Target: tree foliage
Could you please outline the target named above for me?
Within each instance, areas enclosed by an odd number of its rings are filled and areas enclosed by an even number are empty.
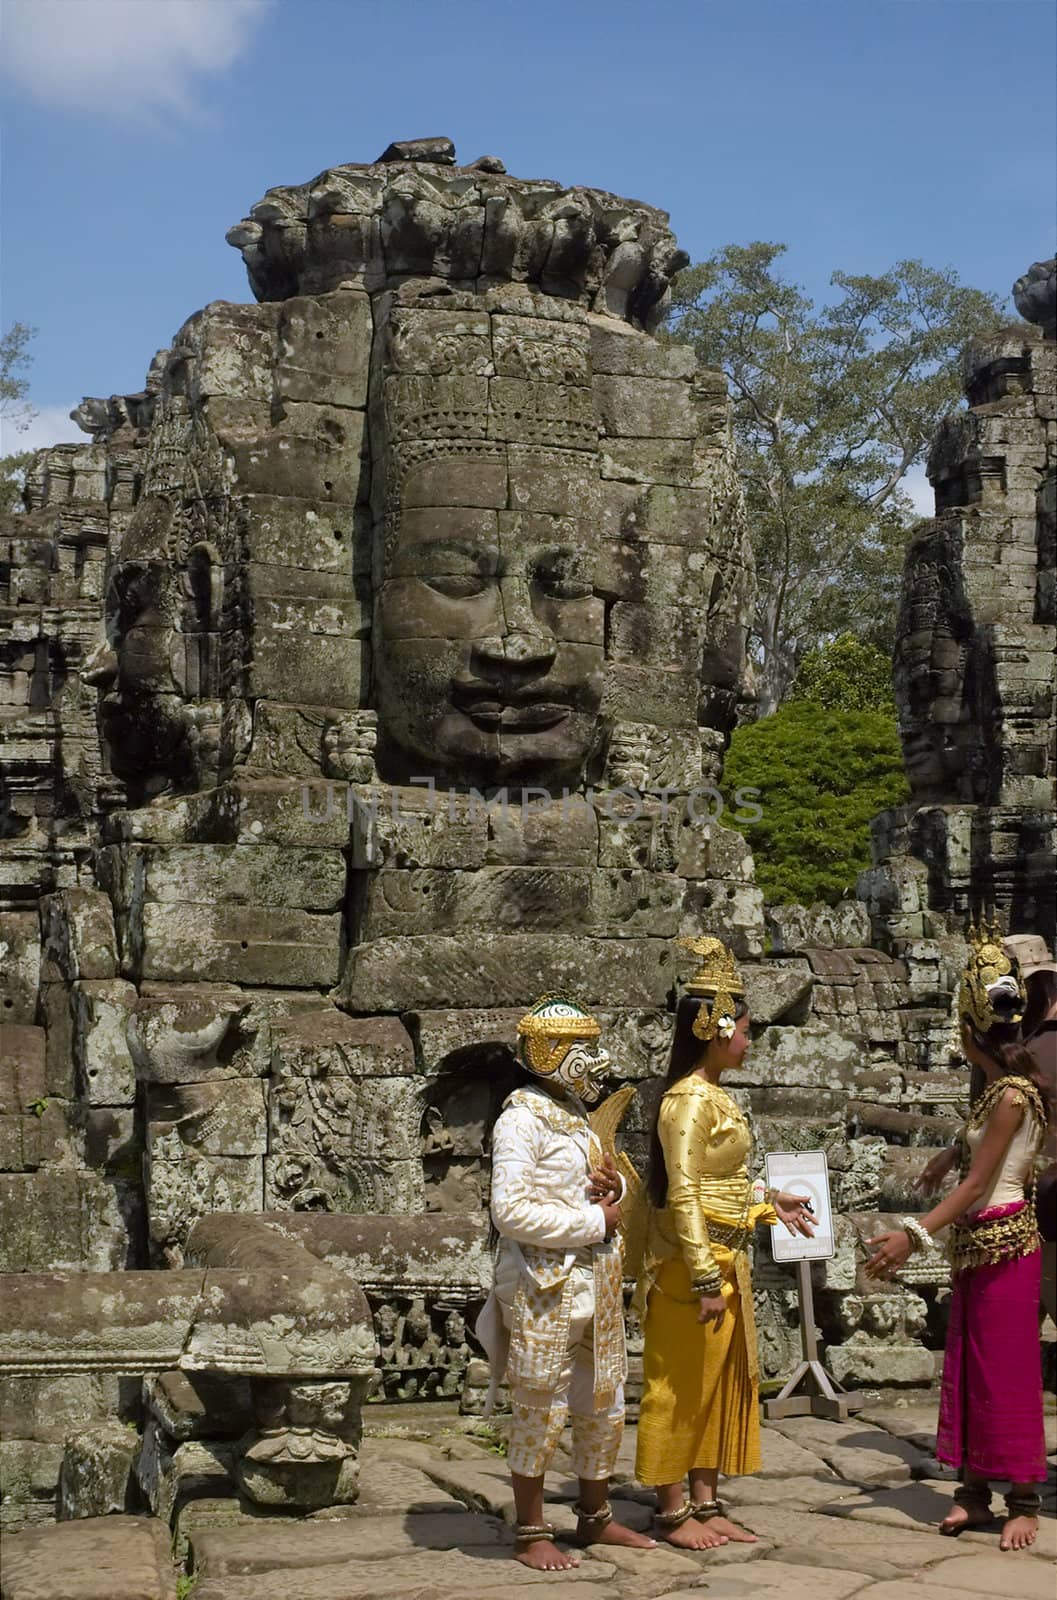
[[[870,865],[869,823],[878,812],[905,802],[909,792],[902,766],[900,745],[894,714],[876,710],[827,710],[804,699],[785,703],[774,715],[737,729],[733,734],[724,769],[724,790],[756,788],[762,816],[757,822],[738,822],[736,812],[729,819],[746,836],[754,851],[757,881],[768,904],[834,902],[853,892],[858,874]]]
[[[807,702],[826,710],[854,711],[881,710],[894,714],[891,657],[873,644],[847,632],[803,656],[789,695],[789,700]]]
[[[0,338],[0,417],[19,431],[25,431],[37,414],[35,409],[27,400],[29,384],[26,374],[32,359],[28,347],[37,330],[16,320]],[[0,457],[0,514],[16,509],[21,494],[22,478],[33,452],[16,452]]]
[[[1003,322],[997,300],[917,261],[903,261],[881,276],[834,272],[835,299],[819,306],[777,266],[785,245],[759,242],[728,246],[679,275],[674,285],[671,337],[691,344],[703,362],[724,367],[730,384],[750,526],[759,574],[759,597],[754,634],[763,715],[782,701],[805,653],[847,628],[887,649],[891,647],[903,545],[914,511],[903,486],[907,471],[923,458],[939,422],[960,400],[959,354],[970,338]]]

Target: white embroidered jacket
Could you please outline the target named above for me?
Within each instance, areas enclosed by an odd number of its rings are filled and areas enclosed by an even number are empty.
[[[568,1323],[568,1284],[575,1266],[583,1266],[594,1275],[596,1307],[596,1383],[611,1390],[626,1374],[621,1303],[622,1253],[619,1236],[606,1242],[603,1207],[588,1199],[588,1173],[601,1158],[601,1148],[583,1113],[559,1104],[542,1089],[529,1086],[513,1092],[493,1128],[491,1212],[500,1237],[493,1289],[474,1330],[492,1364],[493,1390],[510,1365],[510,1381],[544,1391],[553,1380],[563,1354]]]
[[[587,1199],[587,1175],[590,1168],[590,1129],[587,1121],[558,1106],[545,1092],[528,1086],[501,1113],[493,1129],[491,1211],[495,1226],[503,1239],[570,1253],[601,1242],[605,1237],[605,1216],[601,1206]],[[530,1098],[539,1103],[539,1108],[523,1103]]]

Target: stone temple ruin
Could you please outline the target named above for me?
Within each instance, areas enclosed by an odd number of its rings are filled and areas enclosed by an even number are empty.
[[[720,816],[724,743],[753,698],[745,649],[754,580],[722,373],[656,336],[681,254],[660,211],[607,193],[509,177],[495,157],[459,167],[449,140],[421,140],[268,194],[227,237],[242,252],[257,303],[208,305],[154,358],[143,393],[84,401],[75,416],[91,441],[39,453],[0,560],[0,1168],[5,1515],[16,1522],[145,1504],[167,1517],[191,1477],[291,1510],[355,1499],[362,1410],[378,1400],[481,1402],[484,1374],[469,1331],[489,1279],[488,1136],[512,1077],[515,1017],[545,989],[573,989],[602,1019],[620,1082],[636,1084],[623,1144],[641,1167],[682,967],[674,937],[706,930],[731,941],[743,965],[757,1038],[736,1090],[754,1110],[761,1149],[827,1149],[839,1219],[838,1255],[817,1268],[816,1304],[835,1376],[864,1383],[930,1383],[942,1337],[946,1273],[937,1255],[883,1290],[862,1279],[856,1242],[910,1200],[910,1178],[951,1132],[967,1083],[949,1068],[950,993],[979,872],[1005,919],[1052,938],[1054,467],[1052,273],[1024,280],[1025,313],[1052,326],[1012,329],[967,356],[968,411],[944,429],[931,458],[939,511],[911,543],[896,673],[913,803],[877,821],[875,862],[853,903],[764,909],[746,843]],[[763,1373],[784,1376],[799,1352],[792,1278],[759,1251],[756,1282]]]

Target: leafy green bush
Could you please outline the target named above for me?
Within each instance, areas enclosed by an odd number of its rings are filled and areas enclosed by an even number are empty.
[[[806,655],[799,668],[789,698],[796,701],[806,701],[828,710],[854,711],[879,710],[894,712],[891,658],[876,646],[849,633],[845,633]]]
[[[741,830],[754,851],[757,881],[768,903],[835,903],[854,890],[857,874],[870,865],[869,822],[878,812],[903,803],[908,796],[895,717],[882,711],[829,711],[802,699],[785,704],[774,715],[735,730],[725,764],[723,788],[726,797],[750,786],[759,791],[756,803],[764,812],[759,822],[739,822],[735,806],[723,812],[723,822]]]

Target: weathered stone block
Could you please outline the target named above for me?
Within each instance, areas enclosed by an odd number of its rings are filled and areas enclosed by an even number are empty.
[[[735,829],[724,826],[711,815],[718,802],[713,794],[704,792],[674,809],[668,824],[672,838],[676,872],[683,878],[733,880],[751,884],[755,875],[751,850],[745,837]]]
[[[618,993],[632,1005],[662,1004],[674,978],[674,954],[670,941],[649,938],[591,939],[558,933],[542,942],[529,935],[501,934],[482,947],[480,939],[467,936],[399,937],[373,941],[352,951],[339,991],[342,1003],[352,1011],[463,1008],[482,1004],[506,1008],[530,1003],[545,989],[569,989],[590,1004],[604,1003]]]
[[[127,1039],[128,1023],[138,1000],[134,986],[121,979],[87,980],[75,984],[73,990],[74,1026],[74,1048],[79,1078],[80,1092],[90,1106],[129,1106],[135,1100],[135,1069]]]
[[[229,445],[239,486],[248,494],[276,497],[293,497],[352,506],[364,496],[365,411],[290,403],[285,409],[285,421],[277,428],[265,428],[250,437],[229,438]]]
[[[17,1523],[34,1521],[34,1506],[43,1504],[45,1514],[40,1520],[54,1521],[56,1497],[65,1444],[61,1438],[36,1439],[13,1436],[5,1427],[5,1437],[0,1440],[0,1503]],[[8,1537],[6,1516],[3,1523],[5,1543]]]
[[[614,437],[602,440],[601,459],[603,477],[625,482],[648,484],[664,484],[680,487],[692,487],[694,482],[694,468],[692,440],[688,437],[650,439]]]
[[[39,920],[36,913],[5,911],[0,918],[0,1018],[4,1023],[31,1025],[35,1020],[40,960],[40,935]]]
[[[677,607],[658,607],[644,603],[617,601],[610,610],[607,652],[610,660],[677,670],[699,656],[705,636],[706,621],[700,614]]]
[[[164,1138],[166,1152],[171,1156],[174,1146],[167,1136],[175,1131],[186,1145],[199,1154],[210,1156],[263,1156],[268,1149],[264,1084],[256,1078],[234,1078],[229,1080],[177,1085],[150,1085],[146,1096],[147,1152],[153,1152],[157,1141]]]
[[[153,1417],[146,1424],[136,1467],[136,1479],[152,1515],[168,1526],[179,1505],[188,1499],[209,1496],[221,1497],[236,1493],[234,1453],[233,1445],[198,1439],[177,1444],[166,1436],[166,1432]]]
[[[775,954],[797,954],[812,947],[841,948],[869,946],[870,940],[870,923],[868,908],[858,900],[845,900],[834,906],[816,904],[809,908],[797,905],[771,906],[767,912],[767,922]]]
[[[338,634],[315,633],[302,635],[263,629],[255,635],[253,659],[248,672],[247,691],[251,696],[282,700],[285,695],[293,695],[299,703],[352,710],[362,704],[367,668],[365,647],[359,639]]]
[[[665,1009],[614,1009],[602,1007],[595,1012],[603,1028],[602,1043],[611,1056],[613,1078],[623,1081],[634,1081],[663,1075],[670,1049],[674,1018]]]
[[[522,1013],[516,1009],[468,1009],[464,1010],[412,1010],[403,1019],[415,1044],[416,1053],[424,1073],[430,1075],[439,1070],[447,1057],[458,1051],[481,1045],[512,1048],[516,1037],[516,1024]]]
[[[354,1078],[411,1076],[416,1070],[412,1041],[403,1024],[392,1017],[353,1018],[333,1008],[284,1019],[273,1027],[273,1071],[277,1076],[314,1077],[343,1074]]]
[[[619,871],[596,870],[590,874],[588,881],[589,896],[585,922],[592,932],[605,938],[639,936],[673,937],[680,927],[682,912],[683,881],[674,875],[631,870]]]
[[[160,1423],[164,1433],[177,1442],[202,1437],[238,1439],[253,1423],[253,1413],[249,1378],[206,1372],[189,1372],[173,1370],[145,1379],[143,1387],[143,1398],[150,1415]]]
[[[145,979],[185,982],[231,980],[249,985],[281,985],[293,987],[321,987],[334,983],[338,978],[341,935],[341,914],[317,914],[296,910],[169,902],[144,905],[142,925],[143,939],[142,974]]]
[[[46,1091],[45,1034],[44,1029],[26,1025],[0,1024],[0,1106],[8,1113],[27,1108],[32,1102],[44,1098]]]
[[[261,1156],[201,1156],[191,1144],[184,1142],[178,1132],[154,1133],[144,1167],[145,1187],[151,1243],[173,1265],[182,1261],[182,1248],[193,1225],[202,1216],[216,1212],[257,1212],[263,1209],[263,1165]]]
[[[753,885],[736,880],[732,883],[718,878],[688,883],[684,897],[678,932],[684,936],[707,933],[720,937],[729,944],[737,957],[754,959],[762,956],[765,946],[763,893]]]
[[[175,1572],[170,1558],[168,1529],[157,1519],[122,1515],[76,1520],[8,1535],[5,1539],[4,1586],[12,1600],[176,1600]]]
[[[512,798],[507,805],[493,805],[489,810],[489,823],[483,851],[483,864],[536,866],[551,862],[565,866],[594,866],[597,858],[597,819],[592,807],[575,796],[550,798],[543,790],[524,789],[519,799]]]
[[[612,438],[621,436],[641,440],[644,435],[652,439],[690,439],[697,433],[697,421],[691,404],[689,386],[683,381],[676,379],[600,375],[596,373],[592,387],[602,435]]]
[[[129,1510],[133,1504],[132,1469],[140,1448],[140,1439],[136,1430],[115,1422],[100,1423],[72,1434],[66,1440],[59,1484],[58,1507],[58,1522],[89,1517],[101,1517]]]
[[[648,723],[667,728],[695,724],[699,689],[695,674],[659,667],[650,668],[615,662],[608,666],[603,697],[603,711],[617,721]]]
[[[409,1077],[386,1079],[371,1078],[360,1082],[344,1075],[334,1078],[287,1076],[278,1082],[270,1095],[268,1111],[271,1153],[278,1153],[294,1146],[323,1147],[328,1158],[338,1165],[373,1156],[395,1162],[416,1160],[420,1153],[420,1126],[426,1090],[420,1081]]]
[[[798,959],[786,962],[761,962],[745,969],[744,975],[747,998],[753,1020],[758,1023],[773,1023],[784,1019],[795,1020],[793,1014],[808,1002],[813,984],[812,974],[806,961]]]
[[[107,979],[117,976],[117,948],[111,904],[106,894],[99,891],[83,889],[67,889],[42,899],[41,912],[44,934],[44,955],[56,963],[65,981],[72,982],[81,979]]]
[[[351,862],[354,867],[409,867],[475,868],[483,865],[489,829],[485,798],[448,794],[434,795],[424,787],[364,789],[356,785],[348,790],[352,810]]]
[[[486,868],[470,873],[429,868],[404,871],[389,869],[370,875],[359,931],[361,942],[396,934],[414,934],[427,924],[440,933],[471,927],[559,929],[588,915],[591,875],[587,869],[575,872],[551,868],[515,867]]]
[[[594,373],[650,379],[685,379],[695,375],[699,369],[693,351],[685,345],[662,344],[614,318],[591,315],[590,320],[591,360]]]
[[[855,1083],[862,1063],[862,1048],[860,1044],[819,1025],[808,1024],[798,1027],[772,1026],[755,1039],[742,1064],[724,1073],[724,1080],[732,1085],[823,1088],[849,1091]]]
[[[275,329],[278,308],[270,305],[239,305],[222,302],[214,302],[190,318],[178,332],[175,343],[188,355],[189,388],[196,399],[221,396],[267,404],[272,400],[276,352]]]
[[[128,1024],[127,1037],[138,1078],[149,1083],[177,1083],[243,1076],[260,1076],[268,1072],[271,1048],[268,1017],[251,990],[247,993],[233,985],[194,983],[183,986],[145,984]]]
[[[340,850],[262,844],[228,846],[207,844],[134,851],[142,860],[142,893],[145,901],[214,903],[219,901],[234,905],[293,907],[310,911],[334,911],[342,905],[345,891],[345,864]]]
[[[371,303],[368,295],[344,291],[332,295],[293,298],[281,304],[278,323],[279,353],[275,382],[281,398],[292,401],[310,401],[334,406],[361,408],[366,407],[372,335]]]
[[[52,1168],[21,1175],[0,1175],[0,1271],[11,1272],[74,1270],[110,1271],[131,1265],[136,1195],[133,1185],[100,1177],[96,1172]]]
[[[343,576],[368,564],[366,548],[369,537],[369,520],[355,504],[262,494],[241,496],[234,504],[245,523],[247,544],[252,562],[301,570],[315,582],[324,572]]]

